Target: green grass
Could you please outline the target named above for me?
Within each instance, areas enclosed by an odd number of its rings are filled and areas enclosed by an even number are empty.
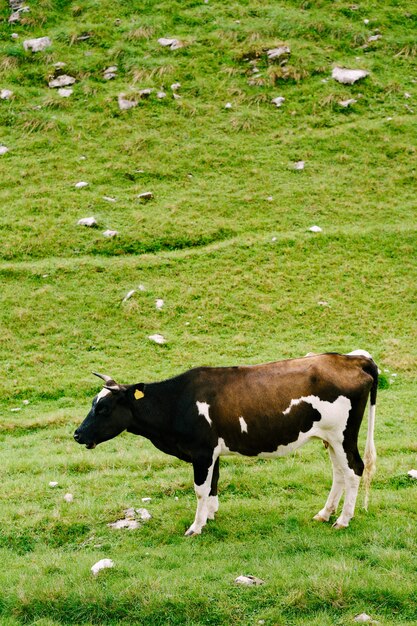
[[[416,466],[415,370],[417,359],[415,160],[416,145],[417,13],[413,2],[352,2],[176,1],[41,0],[33,3],[19,24],[9,25],[7,3],[1,4],[0,87],[13,90],[13,99],[0,101],[1,141],[10,151],[1,157],[0,218],[1,337],[0,442],[3,487],[0,491],[0,624],[50,626],[74,624],[230,625],[307,626],[348,625],[363,611],[382,624],[417,625],[416,573],[416,485],[406,472]],[[368,514],[361,508],[361,493],[355,518],[344,533],[310,519],[324,504],[331,481],[330,463],[321,444],[312,444],[290,458],[271,461],[238,458],[222,460],[219,515],[197,538],[182,537],[196,511],[190,467],[155,450],[147,441],[124,435],[89,452],[73,443],[72,432],[84,417],[99,386],[91,371],[101,371],[121,382],[157,381],[194,366],[261,362],[327,350],[345,352],[358,348],[370,351],[381,369],[376,432],[378,465]],[[106,526],[149,495],[152,520],[136,531],[114,531]],[[77,78],[71,98],[64,99],[47,86],[57,61],[66,62],[65,72]],[[128,112],[118,110],[118,93],[136,94],[146,86],[166,91],[168,97],[159,101],[154,93]],[[334,65],[367,69],[370,76],[353,86],[341,85],[329,78]],[[292,48],[286,71],[266,59],[266,50],[284,42]],[[23,39],[48,35],[53,45],[43,53],[24,52]],[[265,586],[244,589],[232,583],[239,574],[253,574],[265,580]],[[114,560],[116,566],[93,579],[90,566],[105,556]],[[174,52],[158,46],[158,37],[179,37],[187,46]],[[96,230],[77,226],[78,219],[94,214],[98,222]],[[117,64],[117,79],[105,82],[102,70]],[[164,347],[148,341],[156,331],[168,338]],[[287,98],[279,110],[269,102],[279,94]],[[358,103],[345,110],[337,102],[353,97]],[[120,232],[114,240],[102,237],[107,227]],[[179,99],[173,99],[170,84],[180,82]],[[154,199],[143,203],[137,195],[152,190]],[[367,39],[379,29],[382,38],[368,45]],[[123,304],[126,292],[146,286]],[[163,311],[156,311],[155,298],[165,299]],[[304,159],[305,170],[295,171],[292,164]],[[315,223],[324,230],[319,235],[307,231]],[[82,179],[90,185],[78,191],[73,185]],[[254,64],[259,70],[257,84],[251,84]],[[63,501],[66,492],[74,493],[74,503]]]

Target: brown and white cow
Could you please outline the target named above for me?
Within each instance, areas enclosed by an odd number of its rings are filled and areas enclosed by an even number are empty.
[[[91,410],[74,435],[76,441],[91,448],[126,431],[148,438],[159,450],[193,464],[197,508],[195,518],[186,535],[200,534],[208,519],[213,519],[218,509],[217,485],[219,476],[219,456],[232,454],[266,458],[286,455],[313,438],[322,439],[328,448],[333,467],[333,482],[327,501],[314,519],[327,522],[337,509],[341,496],[345,493],[343,508],[334,525],[337,529],[347,527],[353,515],[361,476],[364,472],[366,506],[370,482],[375,469],[376,453],[374,443],[374,429],[378,371],[374,361],[360,351],[346,355],[329,353],[251,366],[223,367],[198,367],[161,382],[120,385],[109,377],[98,374],[105,382],[104,389],[94,398]],[[369,395],[370,401],[367,438],[363,463],[358,450],[358,434]]]

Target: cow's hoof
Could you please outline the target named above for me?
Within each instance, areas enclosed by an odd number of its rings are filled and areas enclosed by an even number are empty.
[[[348,527],[348,525],[342,524],[340,522],[336,521],[332,526],[332,528],[337,529],[335,530],[340,530],[344,529]]]
[[[313,518],[313,520],[317,521],[322,522],[324,523],[329,521],[329,519],[327,519],[321,515],[320,514],[316,514]]]
[[[190,528],[185,532],[185,536],[189,537],[194,536],[201,534],[201,529],[200,531],[196,531],[191,528]]]

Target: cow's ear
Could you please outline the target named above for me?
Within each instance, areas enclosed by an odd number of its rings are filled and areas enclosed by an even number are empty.
[[[138,383],[138,384],[132,386],[132,392],[133,396],[136,401],[140,400],[145,397],[145,390],[144,392],[145,387],[144,383]]]

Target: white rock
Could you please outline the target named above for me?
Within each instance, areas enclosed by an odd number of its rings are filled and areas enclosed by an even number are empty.
[[[286,56],[290,54],[290,50],[289,46],[279,46],[279,47],[272,49],[271,49],[267,51],[267,55],[269,59],[278,59],[284,56]]]
[[[118,231],[109,229],[107,229],[107,230],[103,232],[103,236],[108,238],[112,238],[118,235]]]
[[[151,335],[148,338],[156,343],[161,345],[165,343],[166,343],[166,339],[160,334],[156,334],[158,333]]]
[[[69,503],[73,502],[74,496],[73,498],[73,494],[69,493],[68,493],[64,495],[64,500],[68,503]]]
[[[273,200],[273,196],[269,196],[265,199],[267,199],[267,201],[272,202]]]
[[[174,50],[183,47],[184,43],[179,40],[174,38],[161,38],[157,40],[159,41],[158,42],[161,46],[168,47],[172,50]]]
[[[139,527],[139,523],[137,520],[133,519],[132,519],[127,518],[116,521],[115,523],[111,523],[107,524],[109,528],[119,529],[123,529],[125,528],[131,530],[137,529]]]
[[[174,99],[179,100],[177,99],[181,99],[181,96],[178,94],[174,92],[173,95]]]
[[[276,105],[277,107],[281,107],[281,106],[285,100],[285,97],[280,96],[273,99],[272,98],[272,103]]]
[[[15,40],[19,38],[19,35],[16,33],[12,33],[11,36],[11,38]]]
[[[71,96],[73,92],[73,89],[71,88],[59,88],[58,90],[58,94],[62,97],[67,98]]]
[[[48,84],[50,88],[59,88],[68,86],[73,84],[77,81],[76,80],[75,78],[65,74],[58,77],[51,80],[50,80]]]
[[[335,67],[332,72],[332,78],[338,82],[344,84],[352,84],[361,79],[369,75],[369,72],[362,70],[350,69],[346,69],[338,67]]]
[[[3,145],[4,146],[0,146],[0,155],[3,155],[5,154],[9,151],[9,147],[8,149],[7,147]]]
[[[29,406],[30,402],[29,400],[23,400],[23,401],[22,403],[27,406],[28,404]]]
[[[51,46],[52,43],[49,37],[43,37],[39,38],[31,39],[23,41],[23,46],[26,51],[30,50],[33,52],[37,52],[42,51]]]
[[[5,100],[7,100],[11,98],[13,94],[13,91],[6,89],[2,89],[0,92],[0,99]]]
[[[322,228],[316,225],[312,225],[308,230],[315,233],[319,233],[322,232]]]
[[[142,291],[146,291],[146,289],[144,285],[143,284],[139,284],[141,285],[138,285],[138,290],[144,292]]]
[[[117,77],[117,70],[118,70],[117,66],[112,66],[110,67],[105,69],[103,73],[103,76],[105,80],[109,80],[113,79]]]
[[[149,200],[153,198],[153,193],[151,192],[143,192],[136,197],[140,198],[138,199]]]
[[[294,169],[297,170],[303,170],[305,167],[305,162],[303,161],[299,161],[294,163]]]
[[[408,475],[412,478],[417,479],[417,470],[411,469],[413,470],[408,471]]]
[[[354,617],[354,621],[356,622],[360,622],[364,623],[365,622],[369,622],[373,621],[371,617],[365,613],[363,613]]]
[[[260,585],[265,584],[263,580],[251,575],[245,576],[241,575],[236,578],[234,582],[238,584],[249,585]]]
[[[136,290],[132,289],[134,290],[130,290],[123,299],[122,302],[125,302],[131,298],[134,294]]]
[[[157,95],[156,93],[158,99],[162,99],[166,98],[167,94],[165,92],[161,91],[159,91],[158,93],[157,91]]]
[[[140,509],[136,509],[136,512],[140,517],[142,521],[147,521],[153,518],[152,517],[152,516],[146,508],[138,508]]]
[[[75,183],[75,188],[80,189],[85,187],[88,186],[88,182],[82,181]]]
[[[21,407],[17,407],[15,408],[11,408],[10,411],[13,412],[17,412],[22,410]]]
[[[140,97],[143,98],[147,98],[156,90],[152,88],[146,88],[144,89],[143,89],[138,92]]]
[[[178,82],[171,84],[171,90],[173,91],[177,91],[181,86],[182,85]]]
[[[368,38],[368,42],[373,42],[378,40],[382,38],[382,35],[380,34],[376,34],[374,35],[373,35]]]
[[[54,488],[58,486],[58,482],[56,481],[50,481],[49,483],[49,487]]]
[[[330,304],[326,301],[318,301],[317,305],[324,307],[328,307],[329,305]]]
[[[58,69],[62,69],[68,65],[64,62],[57,62],[53,64],[54,67]]]
[[[137,100],[131,99],[127,99],[125,95],[125,94],[122,93],[118,95],[118,101],[119,109],[122,110],[128,110],[137,106],[138,104]]]
[[[97,226],[97,223],[96,219],[92,216],[93,217],[81,218],[82,219],[78,220],[77,225],[79,225],[89,227],[93,227]]]
[[[101,560],[94,564],[91,568],[91,570],[94,576],[96,576],[102,569],[115,567],[114,566],[114,562],[110,559],[105,558]]]
[[[115,203],[116,201],[116,199],[112,197],[107,196],[102,196],[104,197],[102,198],[108,202]]]
[[[370,20],[366,18],[363,20],[363,22],[365,25],[369,24],[369,22]]]
[[[406,97],[407,99],[412,97],[410,93],[406,92],[404,94],[405,99]]]
[[[358,100],[351,98],[353,99],[342,100],[344,101],[339,101],[338,104],[343,107],[346,108],[356,103],[357,101]]]
[[[164,304],[164,300],[162,299],[157,299],[155,305],[157,310],[161,310],[163,308]]]
[[[229,102],[228,101],[225,105],[225,109],[230,109],[232,108],[232,104]]]
[[[141,499],[143,503],[147,503],[151,502],[152,498],[150,497],[144,497]]]

